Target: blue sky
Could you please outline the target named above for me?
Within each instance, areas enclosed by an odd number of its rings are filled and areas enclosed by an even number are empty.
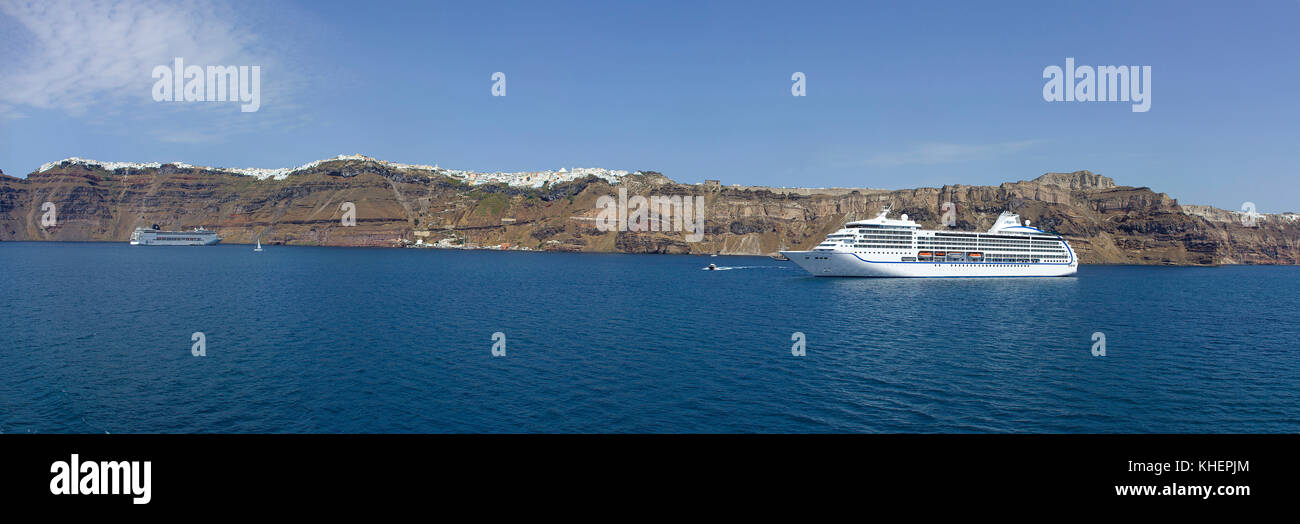
[[[359,153],[388,160],[484,171],[593,167],[659,171],[683,183],[715,178],[725,183],[900,188],[949,184],[990,184],[1032,178],[1044,172],[1086,169],[1113,177],[1119,184],[1151,187],[1187,202],[1238,210],[1248,200],[1264,212],[1300,211],[1300,102],[1300,1],[1245,2],[235,2],[0,2],[0,170],[21,177],[46,162],[73,156],[116,161],[176,161],[228,167],[288,167],[339,154]],[[153,102],[151,70],[178,55],[197,65],[261,65],[262,109],[241,114],[237,104]],[[1081,65],[1143,65],[1152,67],[1151,109],[1137,114],[1124,102],[1048,103],[1042,97],[1044,67],[1064,64],[1067,56]],[[507,97],[491,97],[493,71],[507,74]],[[794,71],[806,73],[807,97],[790,96]]]

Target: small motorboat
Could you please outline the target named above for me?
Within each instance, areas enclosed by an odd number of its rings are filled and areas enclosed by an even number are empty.
[[[715,265],[717,264],[709,264],[708,268],[706,269],[711,270],[716,270],[719,268]]]

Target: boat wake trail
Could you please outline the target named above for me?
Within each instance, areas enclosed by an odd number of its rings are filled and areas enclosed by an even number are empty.
[[[708,271],[712,270],[716,271],[746,269],[791,269],[790,267],[780,266],[733,266],[723,267],[705,267],[700,269]]]

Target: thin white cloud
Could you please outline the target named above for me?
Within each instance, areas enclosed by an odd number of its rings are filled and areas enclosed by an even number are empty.
[[[927,143],[899,152],[877,153],[864,160],[867,165],[926,165],[965,162],[990,159],[1022,151],[1043,142],[1037,139],[1001,143],[985,144]]]
[[[303,84],[302,76],[283,55],[285,50],[257,33],[268,22],[265,15],[207,0],[160,1],[156,0],[0,0],[0,75],[0,119],[18,118],[35,110],[56,110],[92,123],[128,119],[145,125],[138,126],[166,140],[171,128],[181,135],[198,124],[213,130],[201,135],[209,137],[290,123],[286,102],[273,110],[276,101],[288,102],[290,86]],[[241,114],[237,103],[156,103],[151,96],[153,67],[172,64],[174,57],[182,57],[187,65],[260,65],[262,72],[262,112]],[[201,136],[191,131],[183,142]]]
[[[146,0],[124,1],[42,1],[7,1],[0,4],[0,12],[16,21],[27,34],[11,34],[10,38],[31,38],[6,48],[25,49],[29,52],[3,69],[7,87],[0,94],[8,104],[60,109],[76,114],[101,103],[148,99],[152,67],[170,63],[174,56],[185,57],[188,63],[207,64],[248,63],[256,59],[250,51],[258,39],[236,23],[236,17],[215,5],[197,1],[168,3]]]

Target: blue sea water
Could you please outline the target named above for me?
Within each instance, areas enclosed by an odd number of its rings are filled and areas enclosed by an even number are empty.
[[[1300,432],[1300,267],[1201,268],[1084,266],[1075,278],[989,279],[832,279],[811,277],[791,263],[764,258],[290,247],[137,247],[124,244],[0,242],[0,433],[339,432]],[[194,332],[206,337],[206,357],[191,356]],[[806,356],[792,356],[793,333],[806,336]],[[496,331],[506,335],[505,357],[491,356]],[[1093,356],[1094,332],[1105,333],[1106,356]],[[732,270],[704,271],[709,262]]]

